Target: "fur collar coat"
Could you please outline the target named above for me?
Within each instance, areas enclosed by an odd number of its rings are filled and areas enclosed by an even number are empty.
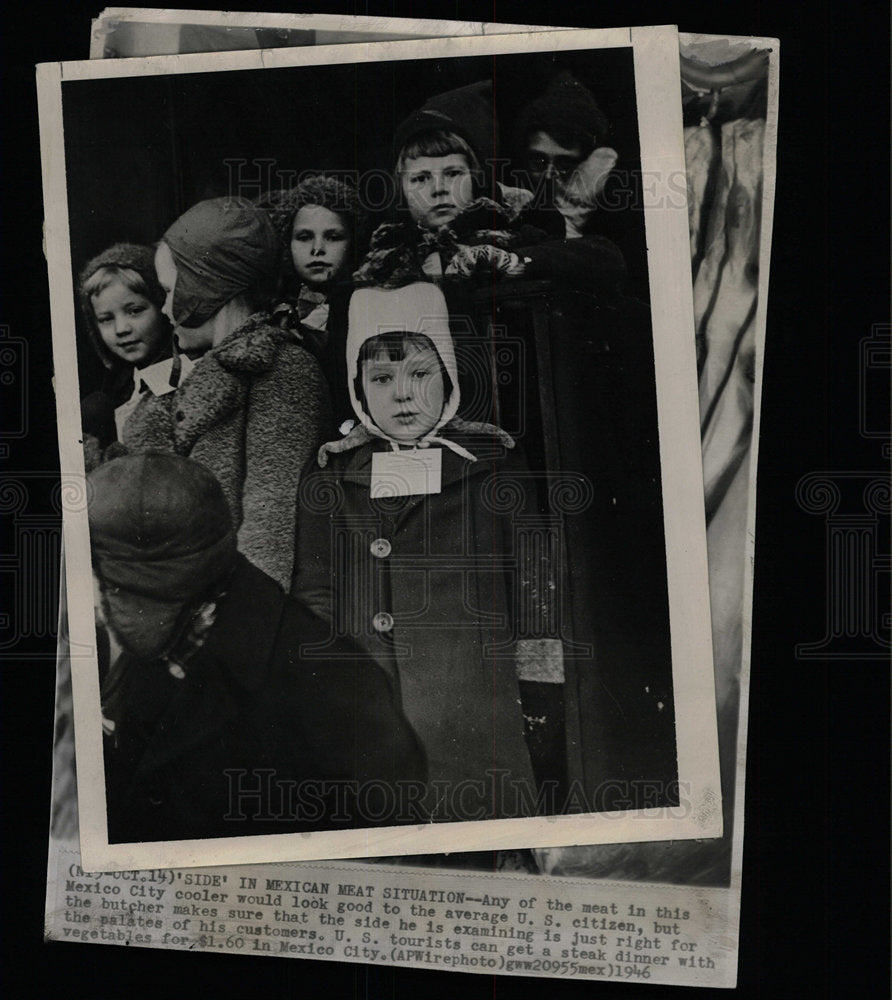
[[[146,394],[126,423],[123,443],[128,451],[165,450],[188,456],[204,464],[219,479],[238,530],[239,549],[261,569],[287,588],[293,568],[297,489],[301,470],[329,430],[329,394],[317,361],[286,332],[271,325],[266,314],[256,314],[198,360],[190,374],[175,391],[159,397]]]

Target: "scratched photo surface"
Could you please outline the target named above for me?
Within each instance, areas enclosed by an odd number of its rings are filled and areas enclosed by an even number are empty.
[[[62,92],[70,279],[81,309],[75,320],[87,500],[96,583],[108,843],[124,844],[420,825],[639,811],[685,814],[678,760],[666,532],[645,209],[655,178],[643,174],[632,47],[581,51],[569,50],[434,60],[408,60],[64,80]],[[361,342],[394,328],[421,333],[441,371],[434,421],[413,436],[378,414],[362,367],[403,361],[360,351]],[[593,151],[549,146],[542,127],[569,99],[601,129],[603,147]],[[158,288],[175,334],[146,358],[135,356],[152,332],[134,332],[127,300]],[[570,194],[566,159],[588,164],[597,220],[574,210],[589,192]],[[322,228],[337,262],[301,263],[301,245]],[[683,222],[684,177],[665,177],[667,215]],[[432,210],[410,185],[452,186]],[[434,126],[460,143],[445,149],[417,144]],[[719,803],[716,787],[698,807],[702,830]],[[375,854],[426,854],[403,840]],[[448,173],[457,160],[468,190]],[[125,508],[148,520],[141,533]],[[335,201],[313,202],[321,185]],[[134,291],[121,272],[145,279]],[[152,659],[151,671],[126,666]]]
[[[692,275],[695,279],[695,330],[699,367],[713,642],[725,828],[722,839],[693,844],[626,844],[502,852],[455,853],[403,859],[400,863],[487,870],[547,871],[552,874],[725,885],[730,883],[735,790],[743,765],[737,754],[741,677],[748,651],[743,622],[748,599],[746,579],[747,509],[752,497],[755,463],[750,441],[756,408],[754,383],[761,379],[757,350],[764,337],[763,324],[756,315],[758,269],[766,271],[770,232],[771,194],[765,192],[764,174],[773,186],[772,165],[777,93],[768,90],[769,59],[777,63],[778,46],[768,39],[750,39],[682,33],[679,38]],[[187,24],[181,12],[109,9],[93,24],[91,58],[118,58],[152,54],[280,46],[327,45],[350,41],[506,32],[522,29],[517,25],[312,15],[226,15],[190,12]],[[742,205],[737,224],[726,223],[729,202]],[[530,30],[567,30],[539,27]]]

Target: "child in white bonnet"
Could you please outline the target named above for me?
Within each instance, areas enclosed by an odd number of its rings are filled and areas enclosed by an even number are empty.
[[[332,623],[333,633],[351,632],[381,663],[399,686],[405,711],[425,747],[430,775],[424,809],[432,820],[475,820],[526,815],[537,812],[537,763],[544,737],[541,710],[535,713],[539,730],[524,721],[526,702],[547,692],[552,708],[547,739],[562,741],[562,649],[555,630],[555,596],[547,544],[530,544],[529,526],[535,522],[531,482],[509,435],[493,425],[458,419],[458,375],[445,301],[434,284],[419,282],[397,289],[361,288],[351,299],[347,345],[348,388],[359,423],[345,439],[322,446],[315,471],[302,483],[298,551],[292,589]]]

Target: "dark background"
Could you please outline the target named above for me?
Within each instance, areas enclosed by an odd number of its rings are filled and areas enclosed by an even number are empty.
[[[862,403],[868,430],[888,427],[888,371],[875,373],[866,395],[861,389],[860,341],[889,320],[889,188],[888,17],[881,5],[724,3],[600,3],[589,11],[571,2],[493,4],[325,3],[325,12],[555,23],[591,27],[679,21],[680,29],[781,38],[780,134],[761,432],[739,995],[782,998],[886,995],[888,991],[888,760],[889,675],[887,660],[799,660],[794,649],[826,634],[826,521],[797,504],[796,485],[806,473],[887,472],[883,438],[863,432]],[[225,997],[321,992],[330,997],[562,997],[682,995],[679,989],[620,984],[518,979],[236,956],[188,954],[42,941],[54,662],[53,637],[58,467],[46,273],[40,242],[42,207],[33,63],[86,57],[94,6],[74,1],[63,6],[37,3],[4,7],[0,181],[3,292],[0,305],[3,418],[0,431],[4,532],[0,564],[5,610],[2,675],[3,975],[5,996],[187,996],[199,991]]]
[[[72,263],[75,279],[89,259],[118,240],[152,245],[181,213],[202,199],[237,193],[252,198],[271,188],[291,187],[297,174],[336,170],[357,179],[361,199],[377,222],[393,218],[393,134],[400,123],[432,95],[492,78],[498,109],[498,138],[491,150],[504,163],[497,176],[516,184],[515,123],[522,108],[541,93],[557,70],[568,69],[595,93],[612,127],[611,143],[616,146],[629,181],[621,193],[629,209],[621,214],[640,232],[641,259],[644,255],[640,160],[631,48],[597,52],[535,53],[517,56],[435,59],[64,82],[62,92]],[[102,369],[90,348],[79,356],[81,396],[98,387]],[[629,264],[634,273],[646,271],[645,262]],[[79,348],[89,342],[80,329]]]

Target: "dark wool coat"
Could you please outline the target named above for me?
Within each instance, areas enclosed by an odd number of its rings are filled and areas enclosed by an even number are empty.
[[[675,723],[656,387],[650,309],[634,299],[602,297],[562,288],[546,296],[542,334],[534,334],[538,305],[506,312],[512,333],[537,346],[537,364],[549,372],[548,382],[533,383],[522,411],[527,420],[521,442],[533,467],[579,478],[590,485],[590,503],[578,513],[563,512],[567,558],[563,608],[574,641],[592,652],[567,658],[567,728],[578,733],[578,746],[571,749],[570,777],[582,779],[588,801],[597,809],[639,808],[656,794],[660,804],[671,804],[678,798]],[[545,442],[538,456],[533,443],[539,435]]]
[[[329,430],[329,393],[316,360],[285,331],[270,325],[265,314],[256,314],[197,361],[193,370],[176,391],[160,397],[145,395],[127,421],[123,442],[128,451],[166,450],[192,458],[206,466],[219,479],[238,529],[238,550],[287,589],[292,573],[297,488],[301,471]]]
[[[282,329],[287,329],[293,338],[310,352],[318,361],[328,386],[332,405],[333,424],[336,428],[345,420],[354,416],[347,388],[347,369],[345,355],[349,301],[353,291],[352,282],[343,281],[335,284],[326,295],[329,312],[324,330],[309,328],[299,319],[297,299],[282,301],[275,307],[272,318]]]
[[[658,789],[660,804],[674,804],[678,797],[674,702],[655,376],[650,309],[638,300],[523,280],[505,282],[486,293],[457,298],[465,281],[443,286],[452,317],[469,317],[478,331],[503,328],[520,347],[503,367],[497,353],[495,375],[501,424],[519,439],[541,495],[542,507],[560,519],[565,546],[564,570],[559,580],[566,675],[564,687],[569,778],[581,782],[593,810],[646,807]],[[587,502],[563,508],[559,491],[541,489],[546,474],[560,482],[576,481]],[[466,371],[484,373],[492,351],[480,352],[476,369],[465,360],[483,341],[462,341],[454,334],[461,383],[463,357]],[[480,398],[480,377],[462,384],[462,407]],[[525,700],[525,716],[546,716]],[[536,360],[531,371],[513,362],[516,358]],[[460,412],[460,416],[484,419],[487,411]],[[567,657],[567,638],[577,647]],[[584,246],[584,239],[564,242]]]
[[[105,757],[109,838],[113,843],[232,836],[386,824],[419,817],[400,814],[400,792],[393,782],[406,781],[406,800],[425,779],[424,752],[402,713],[391,683],[377,664],[349,641],[329,642],[329,626],[287,595],[271,580],[241,556],[205,643],[188,663],[184,679],[173,678],[163,661],[121,661],[114,736],[106,736]],[[327,646],[325,660],[313,660],[309,647]],[[322,781],[342,782],[336,794],[327,796]],[[352,783],[370,782],[357,804]]]
[[[543,539],[531,528],[529,475],[517,457],[488,436],[448,434],[479,459],[474,463],[442,447],[442,492],[435,494],[373,501],[370,496],[371,456],[388,445],[378,440],[330,457],[327,468],[306,471],[301,488],[298,552],[293,591],[335,624],[335,633],[352,634],[381,661],[398,685],[406,714],[426,748],[431,791],[426,803],[434,819],[484,819],[534,814],[536,791],[525,735],[517,670],[518,639],[533,636],[546,649],[555,650],[541,607],[552,596],[548,562],[531,538]]]

